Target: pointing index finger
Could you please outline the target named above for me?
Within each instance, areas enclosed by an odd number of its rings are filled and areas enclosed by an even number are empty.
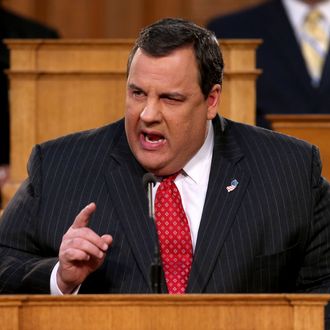
[[[93,202],[89,204],[84,208],[82,209],[75,219],[71,227],[75,229],[78,228],[86,227],[88,225],[90,217],[95,211],[96,209],[96,204]]]

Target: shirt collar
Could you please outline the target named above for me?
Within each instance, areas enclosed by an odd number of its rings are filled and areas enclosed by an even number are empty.
[[[209,120],[207,123],[208,127],[207,128],[207,135],[203,145],[188,163],[184,166],[183,171],[184,171],[184,175],[188,176],[197,184],[207,183],[208,181],[210,170],[212,158],[214,142],[214,132],[212,122]]]
[[[293,26],[295,30],[299,30],[303,24],[305,18],[307,14],[312,7],[316,8],[322,13],[326,20],[328,25],[330,25],[330,0],[321,2],[313,6],[299,0],[282,0],[283,4],[285,8],[290,21]]]

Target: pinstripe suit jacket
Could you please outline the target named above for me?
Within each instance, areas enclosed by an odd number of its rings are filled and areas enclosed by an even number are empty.
[[[321,169],[318,150],[307,143],[267,130],[233,122],[217,117],[213,122],[215,133],[215,144],[209,183],[187,292],[201,293],[294,292],[329,292],[330,268],[330,212],[329,185],[320,175]],[[4,293],[49,293],[50,272],[57,261],[58,252],[62,237],[72,223],[78,212],[89,202],[96,201],[97,209],[90,222],[90,227],[99,234],[109,233],[113,235],[114,240],[102,267],[88,278],[81,287],[81,293],[150,293],[149,268],[152,261],[154,224],[148,219],[147,200],[142,181],[144,170],[136,161],[129,148],[124,131],[124,121],[91,131],[74,134],[36,146],[33,151],[29,163],[29,176],[5,211],[0,227],[0,291]],[[225,189],[234,178],[240,183],[232,193]]]

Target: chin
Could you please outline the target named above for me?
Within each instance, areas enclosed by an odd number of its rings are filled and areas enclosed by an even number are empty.
[[[152,154],[143,152],[142,153],[138,153],[136,154],[136,158],[141,165],[143,167],[147,170],[153,173],[158,170],[162,168],[163,164],[159,161],[159,155]]]
[[[181,169],[174,169],[169,167],[155,166],[153,167],[143,167],[148,170],[147,171],[152,173],[157,176],[163,176],[172,175],[172,174],[177,172]]]
[[[145,164],[140,162],[140,163],[145,170],[152,173],[157,176],[162,176],[167,175],[166,170],[161,166],[154,164],[149,164],[151,163]]]
[[[143,168],[149,172],[153,173],[154,175],[159,176],[169,175],[174,173],[178,171],[181,167],[177,169],[176,170],[177,166],[169,165],[169,160],[166,161],[161,159],[159,154],[151,153],[153,154],[147,153],[147,154],[143,152],[137,155],[136,158]]]
[[[158,176],[161,176],[162,170],[160,167],[148,164],[145,164],[141,163],[141,164],[147,171],[152,173]]]

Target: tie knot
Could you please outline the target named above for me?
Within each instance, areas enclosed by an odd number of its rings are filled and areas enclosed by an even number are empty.
[[[162,182],[163,183],[173,183],[177,176],[179,175],[180,171],[177,172],[168,176],[163,177]]]
[[[305,25],[307,25],[314,26],[318,24],[324,19],[323,15],[320,11],[316,9],[313,9],[309,11],[305,18]]]

